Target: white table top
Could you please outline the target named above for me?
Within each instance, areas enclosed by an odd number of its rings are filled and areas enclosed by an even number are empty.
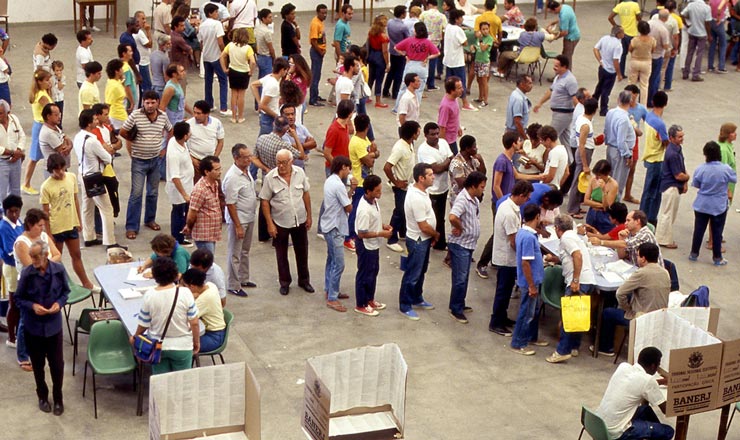
[[[150,286],[154,287],[156,284],[154,280],[138,281],[128,281],[127,278],[131,267],[136,267],[140,265],[140,262],[134,262],[111,265],[103,265],[95,268],[94,274],[108,301],[118,313],[122,322],[130,335],[134,334],[137,328],[138,316],[144,297],[129,299],[124,299],[119,292],[120,289],[138,287]]]

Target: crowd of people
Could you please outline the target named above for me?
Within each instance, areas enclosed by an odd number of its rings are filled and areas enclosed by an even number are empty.
[[[128,19],[114,58],[103,65],[92,57],[93,20],[77,34],[75,72],[79,101],[76,131],[61,127],[67,88],[63,63],[52,56],[58,41],[54,34],[44,34],[33,50],[33,76],[28,98],[34,117],[29,143],[19,117],[12,112],[6,59],[0,54],[0,191],[4,221],[0,226],[4,278],[11,298],[8,345],[16,347],[20,367],[35,374],[41,410],[51,412],[42,365],[46,356],[52,370],[54,414],[63,413],[60,372],[62,331],[60,311],[69,292],[60,260],[65,244],[80,285],[99,292],[87,275],[80,247],[124,248],[113,222],[121,211],[117,173],[130,173],[124,238],[135,241],[142,225],[160,232],[157,209],[161,179],[171,208],[168,234],[160,233],[151,242],[153,254],[140,268],[150,270],[158,286],[145,296],[136,333],[161,334],[172,301],[182,305],[166,339],[163,360],[154,373],[189,368],[192,354],[219,346],[224,336],[223,308],[228,294],[244,298],[256,284],[250,276],[250,252],[255,228],[260,242],[272,240],[276,256],[280,294],[289,295],[292,278],[287,249],[294,248],[299,287],[312,294],[308,233],[314,224],[327,247],[323,288],[327,308],[346,313],[341,285],[346,252],[357,253],[354,312],[375,317],[388,306],[375,298],[381,246],[405,255],[397,308],[407,319],[420,320],[419,311],[436,307],[423,296],[431,249],[447,252],[443,263],[451,269],[449,315],[459,323],[468,323],[466,297],[473,258],[481,234],[480,209],[490,183],[493,232],[473,269],[479,278],[489,278],[489,265],[496,267],[496,285],[489,330],[510,339],[513,352],[534,355],[532,347],[549,345],[538,338],[538,311],[545,264],[561,264],[568,292],[589,292],[596,287],[588,246],[608,246],[639,269],[617,293],[618,308],[606,308],[599,351],[613,357],[613,328],[642,313],[665,307],[670,286],[660,248],[677,249],[673,231],[681,197],[691,185],[699,190],[693,205],[695,224],[689,260],[697,261],[708,224],[714,265],[727,265],[722,255],[723,227],[736,182],[734,148],[737,125],[723,123],[718,139],[703,146],[706,162],[690,174],[683,158],[684,129],[664,122],[676,56],[686,55],[681,77],[701,82],[702,56],[709,41],[709,72],[726,73],[724,19],[730,13],[734,26],[740,18],[736,2],[692,0],[679,14],[674,0],[659,0],[656,11],[640,11],[639,3],[626,0],[616,5],[607,19],[613,28],[592,49],[598,65],[598,81],[593,93],[578,81],[571,68],[581,33],[573,7],[551,0],[545,5],[558,19],[541,29],[535,17],[525,18],[513,0],[504,1],[505,15],[497,16],[496,0],[487,0],[480,11],[467,1],[414,0],[375,17],[362,47],[351,43],[353,8],[347,1],[338,11],[333,36],[326,38],[327,5],[319,4],[306,37],[301,35],[294,4],[281,6],[280,57],[274,44],[273,11],[256,7],[255,0],[205,1],[196,15],[183,0],[162,0],[150,23],[142,11]],[[534,106],[528,97],[534,78],[520,74],[508,99],[501,154],[487,167],[474,136],[464,133],[459,112],[486,110],[490,76],[508,77],[520,51],[562,38],[562,53],[554,58],[552,84]],[[250,90],[258,116],[259,138],[230,146],[232,166],[222,169],[225,131],[246,121]],[[375,117],[396,120],[397,136],[383,163],[367,107],[374,99]],[[308,106],[334,108],[323,141],[302,122]],[[563,332],[549,363],[560,363],[578,355],[581,334]],[[323,154],[326,181],[310,183],[304,170],[310,152]],[[325,100],[319,92],[328,45],[333,46],[331,92]],[[548,236],[551,225],[560,241],[559,255],[542,255],[537,234]],[[639,157],[647,168],[641,200],[633,198],[632,181]],[[379,202],[387,178],[394,200],[392,213],[381,213]],[[419,120],[422,101],[438,106],[436,121]],[[504,38],[503,26],[523,27],[517,46]],[[21,193],[38,197],[42,208],[22,211]],[[204,91],[188,90],[188,76],[200,68]],[[509,318],[508,311],[515,288],[522,294],[516,321]],[[115,159],[124,147],[131,159],[130,170],[116,169]],[[44,162],[44,182],[38,190],[31,185],[37,162]],[[552,115],[548,125],[530,121],[547,103]],[[629,78],[611,108],[608,100],[616,83]],[[593,132],[596,113],[605,118],[603,135]],[[206,336],[197,337],[197,317],[206,323]],[[464,16],[476,14],[473,28],[462,27]],[[315,220],[311,197],[323,200]],[[102,97],[98,84],[104,70],[108,79]],[[606,149],[606,159],[593,160],[599,145]],[[468,100],[476,77],[479,98]],[[214,77],[219,83],[218,105],[213,98]],[[444,93],[437,103],[434,98],[439,80]],[[213,261],[224,256],[226,272]],[[647,372],[655,355],[641,363]],[[228,236],[223,251],[223,222]],[[630,211],[624,202],[641,205]],[[9,36],[0,34],[5,50]],[[302,54],[309,48],[310,66]],[[586,218],[579,229],[573,220]]]

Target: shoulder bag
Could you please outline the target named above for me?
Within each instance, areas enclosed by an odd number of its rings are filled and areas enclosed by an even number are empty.
[[[162,349],[162,344],[165,337],[178,300],[179,292],[179,285],[176,289],[174,300],[168,316],[162,336],[160,340],[142,335],[135,335],[133,349],[135,357],[141,362],[145,363],[156,364],[160,361]]]
[[[84,187],[87,197],[91,198],[106,194],[106,189],[104,176],[100,170],[90,173],[84,174],[82,176]],[[81,173],[83,173],[85,158],[85,144],[90,135],[86,135],[83,141],[82,150]]]

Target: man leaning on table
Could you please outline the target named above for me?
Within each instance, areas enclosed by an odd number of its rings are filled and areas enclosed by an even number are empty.
[[[634,266],[638,266],[638,247],[644,243],[652,243],[657,245],[657,241],[654,234],[648,226],[646,214],[642,211],[636,210],[630,212],[627,216],[625,223],[625,229],[619,232],[619,240],[605,240],[595,237],[588,238],[591,244],[616,249],[620,258],[626,259]],[[665,265],[659,249],[658,260],[661,267]]]
[[[599,345],[599,354],[607,356],[614,356],[614,334],[616,325],[629,326],[629,321],[643,314],[667,307],[671,284],[669,274],[663,266],[658,264],[659,248],[656,244],[647,242],[640,245],[638,249],[638,268],[618,289],[616,293],[618,308],[609,307],[604,309],[603,314]]]

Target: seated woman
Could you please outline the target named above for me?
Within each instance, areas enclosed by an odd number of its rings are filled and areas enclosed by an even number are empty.
[[[143,272],[152,266],[153,262],[159,257],[170,257],[176,264],[178,273],[182,274],[188,269],[190,261],[190,255],[186,249],[178,244],[173,236],[166,234],[159,234],[154,237],[150,243],[153,253],[138,269],[139,274]],[[152,277],[146,273],[144,277]]]
[[[594,227],[588,224],[580,225],[584,228],[578,231],[580,235],[585,235],[603,240],[618,240],[619,238],[618,233],[625,228],[625,223],[628,212],[628,208],[624,203],[618,202],[614,202],[607,210],[611,222],[614,227],[606,233],[601,233]]]
[[[524,47],[541,47],[544,41],[553,41],[555,36],[544,30],[538,28],[538,24],[536,18],[532,17],[525,21],[524,26],[524,32],[521,33],[518,39],[519,51],[509,50],[500,52],[498,59],[498,76],[504,76],[509,70],[514,61],[519,55],[521,51]]]
[[[205,328],[205,334],[201,335],[200,342],[200,348],[201,352],[209,352],[214,350],[220,346],[224,341],[226,324],[224,319],[224,315],[218,290],[213,283],[205,281],[206,277],[205,273],[197,269],[189,269],[182,275],[182,285],[191,291],[195,300],[198,311],[197,317],[204,322]]]
[[[618,194],[618,184],[616,180],[610,177],[611,170],[611,166],[608,161],[602,159],[597,162],[592,169],[594,175],[585,194],[584,204],[590,207],[586,217],[586,223],[592,226],[599,232],[604,234],[612,230],[614,226],[611,221],[608,211],[609,207],[616,201]]]

